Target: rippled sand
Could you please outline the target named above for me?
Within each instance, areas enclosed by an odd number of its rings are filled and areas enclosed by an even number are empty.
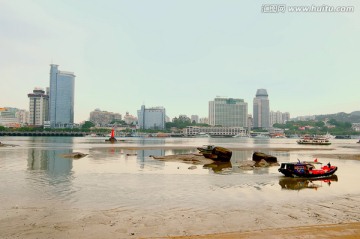
[[[204,212],[200,209],[194,208],[172,208],[161,211],[155,210],[140,210],[135,207],[131,209],[116,208],[108,210],[83,210],[72,208],[52,208],[46,207],[2,209],[0,217],[0,230],[2,238],[118,238],[172,238],[176,236],[182,236],[181,238],[319,238],[359,238],[360,234],[360,196],[352,197],[345,196],[331,201],[325,200],[303,205],[290,202],[283,204],[274,203],[246,209],[229,211],[215,208],[212,212]]]

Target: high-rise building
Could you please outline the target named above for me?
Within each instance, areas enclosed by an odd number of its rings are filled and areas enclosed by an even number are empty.
[[[215,98],[214,101],[209,101],[209,124],[212,126],[235,127],[247,127],[248,104],[242,99],[224,98]]]
[[[51,64],[50,73],[50,126],[53,128],[62,128],[73,127],[74,121],[74,98],[75,80],[75,76],[73,72],[59,71],[57,66],[59,65]]]
[[[145,108],[145,105],[142,105],[140,110],[137,111],[138,117],[138,124],[140,129],[165,129],[165,108],[163,107],[159,107]]]
[[[29,104],[29,110],[30,114],[29,121],[29,125],[36,126],[42,126],[44,125],[44,121],[48,121],[49,115],[49,97],[42,88],[34,88],[33,93],[29,93],[28,96],[30,101]]]
[[[270,126],[270,112],[269,101],[267,91],[266,89],[258,89],[256,93],[256,96],[253,101],[253,126],[256,128],[261,128],[268,129]]]

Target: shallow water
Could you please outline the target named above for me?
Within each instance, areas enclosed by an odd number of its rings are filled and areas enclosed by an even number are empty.
[[[288,181],[277,171],[278,167],[263,168],[254,170],[242,170],[238,167],[241,161],[250,160],[254,151],[260,151],[276,156],[279,163],[300,160],[314,160],[312,154],[347,153],[359,154],[360,148],[356,144],[356,140],[332,140],[332,146],[326,146],[308,146],[308,150],[294,150],[299,147],[295,139],[207,138],[129,138],[115,144],[105,143],[103,138],[39,137],[0,137],[0,142],[17,145],[17,147],[0,147],[0,195],[1,207],[37,207],[46,206],[93,209],[126,208],[162,209],[167,208],[194,208],[207,211],[221,204],[224,208],[251,207],[259,203],[295,201],[309,201],[352,194],[359,194],[360,188],[356,186],[360,178],[360,161],[319,158],[319,161],[326,163],[330,161],[334,165],[338,166],[337,180],[328,182],[320,181]],[[198,164],[195,169],[188,169],[193,165],[177,162],[164,162],[153,159],[150,155],[166,155],[198,152],[195,147],[211,144],[235,149],[231,161],[231,165],[221,165],[217,168],[205,168]],[[76,160],[62,157],[62,153],[82,152],[90,155]],[[277,148],[288,148],[293,150],[277,151]]]

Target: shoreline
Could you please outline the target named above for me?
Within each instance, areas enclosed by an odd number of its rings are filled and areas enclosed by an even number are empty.
[[[360,237],[360,222],[349,222],[347,223],[316,225],[293,227],[287,228],[259,230],[255,230],[242,232],[238,232],[220,233],[200,235],[185,236],[173,237],[165,237],[162,239],[192,239],[196,238],[203,239],[201,238],[212,239],[261,239],[265,238],[288,239],[311,238],[327,238],[356,239]]]

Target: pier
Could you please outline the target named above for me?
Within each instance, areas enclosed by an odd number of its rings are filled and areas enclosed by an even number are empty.
[[[0,136],[48,136],[73,137],[83,137],[87,134],[84,132],[68,132],[50,131],[33,131],[35,132],[29,131],[23,131],[25,132],[16,131],[10,132],[12,131],[0,131]]]

